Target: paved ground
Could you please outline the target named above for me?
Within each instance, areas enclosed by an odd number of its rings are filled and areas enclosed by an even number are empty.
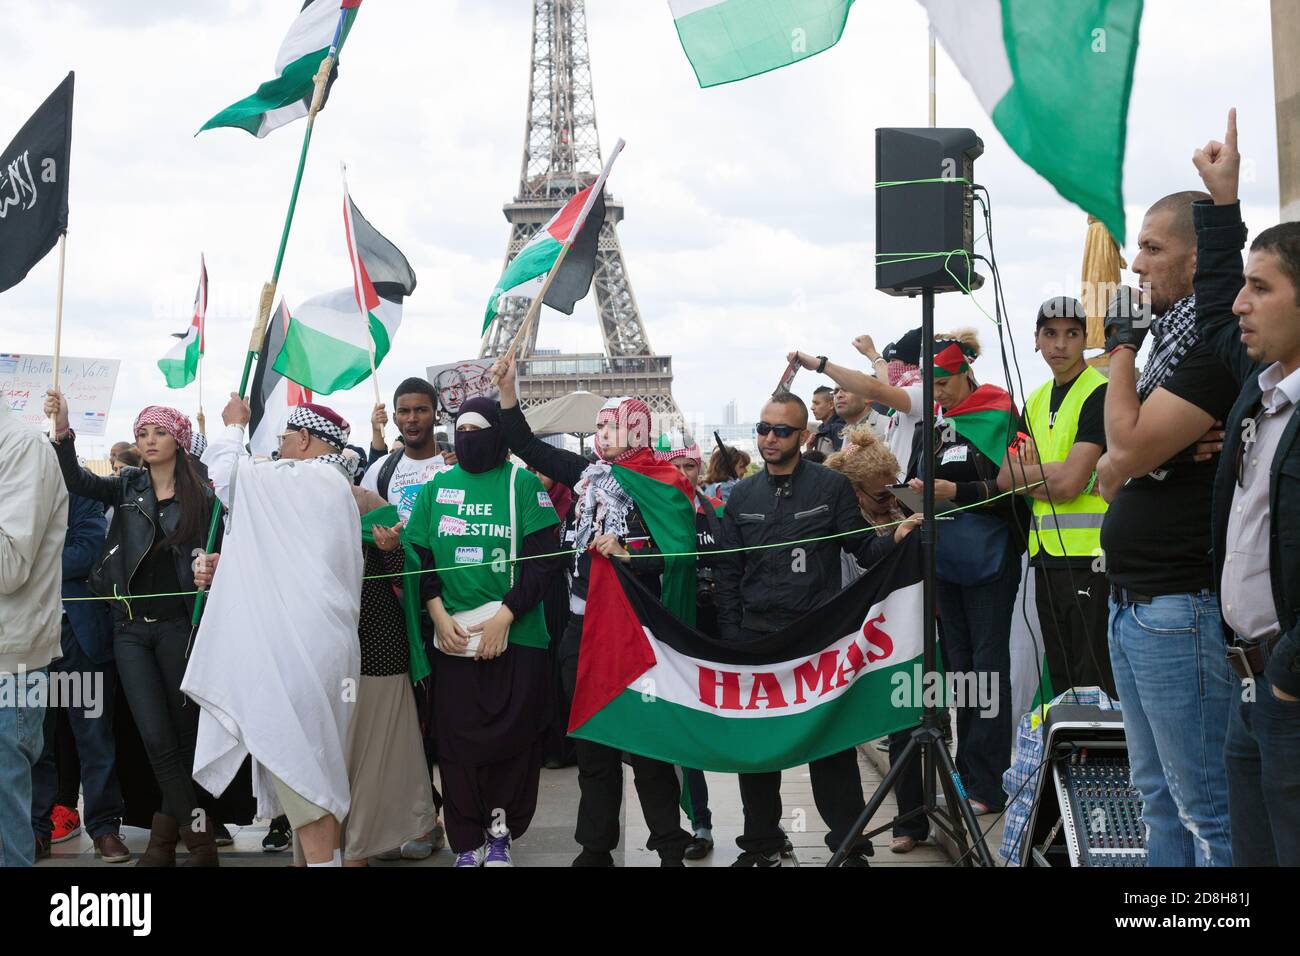
[[[515,862],[522,866],[567,866],[579,850],[573,839],[573,822],[578,796],[576,767],[542,771],[538,812],[528,833],[513,847]],[[793,843],[798,865],[824,866],[831,854],[824,841],[827,828],[814,807],[807,765],[783,772],[782,789],[784,812],[782,823]],[[708,773],[708,780],[716,846],[710,857],[689,866],[728,866],[739,855],[734,842],[740,831],[741,811],[738,788],[735,775]],[[631,770],[626,768],[624,810],[625,838],[616,862],[628,866],[657,866],[658,856],[644,849],[648,833],[632,786]],[[264,853],[260,848],[267,824],[262,820],[252,826],[231,829],[236,844],[220,851],[224,866],[283,866],[291,862],[291,853]],[[924,843],[908,855],[890,854],[888,832],[875,836],[873,866],[951,866],[951,855],[934,842]],[[109,866],[96,860],[90,839],[84,835],[52,847],[52,856],[39,866]],[[859,761],[865,793],[870,797],[880,783],[882,771],[887,769],[887,756],[868,745],[860,750]],[[451,866],[452,855],[444,848],[425,861],[375,864],[381,866]],[[137,828],[123,828],[124,837],[134,853],[143,852],[149,833]],[[887,799],[871,828],[887,822],[897,810],[892,796]],[[990,851],[996,854],[1001,822],[988,836]],[[980,823],[987,828],[992,819],[982,816]],[[782,865],[795,865],[788,859]]]

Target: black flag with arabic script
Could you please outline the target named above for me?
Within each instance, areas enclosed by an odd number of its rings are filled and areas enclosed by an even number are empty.
[[[68,224],[68,189],[74,73],[70,72],[0,154],[0,293],[17,284],[51,250]]]

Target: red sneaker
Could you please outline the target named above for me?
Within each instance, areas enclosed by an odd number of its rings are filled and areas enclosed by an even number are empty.
[[[55,844],[67,841],[78,835],[81,831],[81,825],[78,811],[74,808],[56,804],[51,813],[52,830],[51,843]]]

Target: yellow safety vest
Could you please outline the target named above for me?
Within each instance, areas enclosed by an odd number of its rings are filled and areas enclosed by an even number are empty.
[[[1033,499],[1033,524],[1029,537],[1030,557],[1037,554],[1041,543],[1047,554],[1054,556],[1092,556],[1100,553],[1100,533],[1107,505],[1095,486],[1091,493],[1085,492],[1070,500],[1049,502]],[[1075,441],[1080,413],[1084,402],[1094,390],[1106,384],[1106,378],[1094,368],[1088,366],[1073,383],[1056,413],[1054,427],[1049,424],[1051,391],[1055,382],[1049,381],[1033,392],[1026,404],[1026,420],[1036,441],[1040,462],[1057,462],[1066,460]]]

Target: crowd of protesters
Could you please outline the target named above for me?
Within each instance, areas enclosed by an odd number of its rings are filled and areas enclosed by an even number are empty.
[[[678,429],[659,439],[649,408],[637,398],[612,398],[596,416],[594,457],[568,451],[535,437],[519,404],[512,358],[493,369],[501,399],[468,399],[438,433],[438,393],[427,380],[406,379],[392,396],[399,443],[386,444],[387,409],[375,406],[369,450],[348,445],[351,428],[332,408],[312,403],[293,409],[271,462],[247,452],[248,404],[233,395],[210,447],[179,410],[149,405],[136,417],[132,442],[112,446],[110,477],[83,468],[62,395],[48,393],[49,436],[24,426],[0,403],[0,866],[29,865],[84,829],[104,863],[132,861],[121,825],[150,828],[138,866],[218,866],[229,825],[271,819],[263,846],[312,867],[424,858],[448,845],[456,867],[505,866],[535,816],[542,770],[577,763],[576,866],[613,866],[628,761],[653,850],[667,867],[707,857],[715,847],[705,774],[567,735],[594,555],[622,562],[651,594],[669,593],[653,512],[622,487],[611,466],[678,485],[695,510],[695,628],[717,641],[756,642],[820,607],[889,554],[923,519],[906,505],[931,482],[940,522],[934,604],[944,665],[951,671],[994,675],[995,706],[955,701],[956,764],[976,816],[1002,812],[1012,757],[1011,629],[1026,573],[1032,573],[1046,682],[1054,692],[1095,686],[1120,708],[1152,866],[1300,865],[1300,524],[1284,515],[1300,512],[1300,223],[1280,223],[1255,235],[1245,262],[1234,113],[1226,137],[1194,154],[1205,191],[1172,192],[1146,211],[1133,264],[1143,291],[1117,295],[1106,313],[1105,373],[1084,357],[1088,318],[1079,300],[1054,296],[1039,307],[1032,342],[1052,377],[1022,400],[973,371],[982,347],[974,331],[903,335],[880,351],[869,333],[851,343],[868,367],[795,350],[786,358],[825,378],[805,401],[784,389],[763,405],[755,431],[760,467],[739,449],[718,445],[705,466],[698,444]],[[852,830],[865,804],[856,751],[852,748],[811,761],[812,797],[847,865],[865,865],[872,848]],[[775,867],[790,845],[781,824],[780,772],[741,775],[740,866]],[[919,760],[902,770],[891,850],[906,854],[928,837]],[[41,702],[57,676],[78,681],[84,700]],[[935,434],[924,441],[924,365],[932,368]],[[972,427],[980,412],[1011,409],[1000,433]],[[259,640],[256,622],[278,615],[284,640]],[[338,680],[354,689],[343,701],[312,693]],[[901,730],[881,745],[900,760],[909,736]],[[796,549],[807,574],[786,573]]]

